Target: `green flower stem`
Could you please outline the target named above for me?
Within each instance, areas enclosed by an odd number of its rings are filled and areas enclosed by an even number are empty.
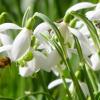
[[[0,97],[0,100],[16,100],[14,98],[2,97]]]
[[[81,66],[83,69],[84,74],[88,88],[91,96],[92,100],[96,100],[95,99],[93,92],[94,92],[93,87],[92,85],[89,77],[86,69],[86,65],[84,64],[85,65]]]
[[[29,16],[29,14],[31,9],[32,8],[28,7],[25,12],[22,20],[22,27],[24,27]]]
[[[85,97],[82,90],[81,89],[81,88],[77,79],[75,76],[70,64],[69,59],[66,60],[66,56],[62,55],[62,51],[60,47],[57,43],[56,44],[54,40],[53,43],[55,46],[62,59],[68,70],[70,74],[74,84],[75,88],[75,89],[77,92],[78,97],[82,100],[85,100]],[[59,49],[60,49],[60,50],[59,51]]]
[[[41,13],[36,12],[33,16],[34,17],[38,17],[44,21],[48,23],[48,25],[52,26],[51,27],[55,32],[58,38],[61,45],[61,46],[65,46],[62,44],[64,44],[64,40],[62,36],[63,35],[61,35],[59,30],[56,26],[48,17]]]
[[[77,79],[74,74],[73,69],[72,71],[71,65],[69,61],[69,60],[68,58],[65,62],[64,60],[64,65],[65,63],[66,67],[68,67],[70,74],[74,84],[75,88],[77,92],[77,94],[80,100],[86,100],[85,96],[81,88]]]
[[[97,84],[99,83],[97,78],[94,72],[90,69],[91,67],[86,63],[87,68],[86,66],[86,68],[89,78],[91,81],[94,91],[97,92],[98,90],[98,85]]]
[[[72,20],[71,21],[69,24],[70,26],[74,28],[76,24],[77,20],[77,18],[75,18]]]
[[[86,63],[82,52],[80,44],[76,36],[74,35],[73,35],[75,42],[76,46],[80,59],[80,66],[83,70],[85,77],[88,88],[91,96],[92,100],[95,100],[93,92],[94,92],[93,89],[93,87],[88,75],[86,68],[86,64],[84,63]]]
[[[16,99],[14,100],[21,100],[25,98],[26,97],[33,95],[41,95],[39,94],[47,96],[49,99],[50,100],[56,100],[47,93],[43,92],[32,92],[34,93],[27,94],[23,96]]]
[[[68,100],[72,100],[72,97],[67,85],[65,78],[62,74],[61,77],[61,78],[63,82],[64,87],[68,96]]]
[[[0,24],[4,23],[6,19],[8,14],[5,12],[4,12],[0,14]]]
[[[31,17],[31,19],[30,17],[26,23],[26,28],[30,30],[32,30],[33,26],[35,22],[35,21],[34,17]]]
[[[60,55],[64,63],[68,69],[70,73],[72,79],[76,90],[78,93],[78,95],[81,100],[85,100],[85,97],[83,91],[82,91],[77,79],[76,78],[72,69],[70,65],[69,64],[69,63],[66,59],[66,54],[64,50],[64,40],[59,30],[53,22],[46,16],[40,13],[36,12],[33,16],[33,17],[37,17],[36,16],[47,22],[49,24],[56,34],[60,43],[60,44],[54,42],[55,47],[57,50],[59,54],[60,52]]]
[[[68,23],[70,19],[70,13],[68,12],[67,11],[64,17],[63,20],[65,23]]]
[[[63,82],[63,85],[65,89],[68,96],[68,100],[72,100],[72,97],[70,92],[68,88],[68,86],[66,82],[65,78],[61,70],[60,64],[59,66],[58,64],[58,68],[60,75],[60,76]]]
[[[43,71],[41,71],[39,76],[40,78],[41,83],[43,88],[45,92],[49,94],[51,96],[47,87],[45,77],[43,76],[45,76]],[[47,97],[48,99],[50,98],[48,97]]]

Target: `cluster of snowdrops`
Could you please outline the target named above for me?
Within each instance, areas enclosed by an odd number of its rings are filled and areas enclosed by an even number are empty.
[[[17,25],[13,23],[2,23],[0,26],[0,68],[6,68],[3,66],[10,65],[15,61],[16,65],[19,69],[19,74],[23,77],[27,77],[31,76],[41,70],[48,71],[46,72],[50,72],[52,71],[55,75],[59,77],[59,79],[55,80],[48,85],[48,89],[51,89],[60,84],[63,84],[65,89],[66,89],[66,97],[70,100],[99,100],[99,96],[100,84],[98,77],[98,73],[100,69],[100,3],[95,4],[88,2],[83,2],[76,4],[68,9],[65,14],[62,20],[55,22],[51,20],[45,15],[37,12],[32,15],[34,16],[28,17],[28,13],[30,9],[28,8],[24,15],[22,22],[22,27]],[[38,18],[44,21],[36,26],[37,20]],[[16,37],[12,37],[12,32],[14,35],[14,31],[18,32],[20,32],[14,36]],[[0,14],[1,22],[5,13]],[[65,76],[64,74],[66,71],[69,75],[70,76]]]

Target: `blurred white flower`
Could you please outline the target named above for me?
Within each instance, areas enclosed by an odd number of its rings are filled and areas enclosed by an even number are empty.
[[[92,45],[91,44],[91,43],[86,36],[85,36],[80,32],[76,29],[72,28],[69,27],[69,29],[79,40],[83,53],[87,56],[88,56],[94,53],[95,51],[95,47],[94,49]]]
[[[67,12],[76,11],[83,9],[94,7],[97,5],[89,2],[80,2],[82,3],[78,3],[68,9]]]
[[[90,20],[100,20],[100,3],[98,3],[95,9],[91,11],[89,11],[86,13],[86,17]]]

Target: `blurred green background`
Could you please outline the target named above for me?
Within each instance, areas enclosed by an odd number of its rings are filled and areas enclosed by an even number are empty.
[[[9,15],[6,21],[7,22],[12,22],[16,23],[21,26],[22,20],[23,15],[28,6],[31,6],[32,10],[32,15],[35,12],[41,12],[45,14],[51,19],[56,21],[63,18],[64,15],[66,10],[71,6],[77,3],[78,2],[87,1],[91,2],[96,3],[99,1],[97,0],[0,0],[0,13],[5,12],[3,11],[8,12]],[[34,92],[39,91],[46,91],[48,90],[44,87],[47,86],[48,86],[49,83],[55,79],[57,79],[57,78],[52,72],[48,73],[43,71],[36,73],[38,74],[32,77],[24,78],[20,77],[18,73],[18,68],[14,65],[16,64],[12,64],[12,66],[4,69],[0,69],[0,96],[3,97],[16,98],[22,96],[28,91]],[[52,96],[56,98],[56,100],[64,100],[64,98],[63,98],[65,94],[63,87],[64,86],[60,86],[54,89],[49,91]],[[27,98],[22,99],[24,100],[49,100],[42,95],[37,95],[35,96],[31,96]],[[2,98],[1,100],[3,100]]]

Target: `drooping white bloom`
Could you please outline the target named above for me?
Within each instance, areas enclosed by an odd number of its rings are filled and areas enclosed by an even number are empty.
[[[96,71],[99,70],[100,70],[100,57],[98,53],[94,53],[90,58],[92,65],[91,64],[92,69]]]
[[[76,11],[83,9],[94,7],[97,5],[89,2],[80,2],[82,3],[78,3],[68,9],[67,12]]]
[[[72,43],[73,41],[72,36],[70,32],[69,33],[68,25],[64,22],[63,21],[60,23],[56,23],[56,25],[57,25],[59,30],[61,34],[64,39],[64,43],[69,43],[67,42]]]
[[[52,69],[52,67],[56,66],[54,65],[58,63],[58,57],[57,59],[58,54],[57,57],[55,53],[57,52],[54,51],[47,55],[47,56],[42,53],[38,51],[34,51],[33,53],[34,57],[31,61],[27,62],[24,67],[21,67],[20,65],[19,70],[19,74],[24,77],[30,76],[34,73],[40,70],[40,69],[45,71],[50,72]]]
[[[100,3],[98,3],[95,9],[91,11],[89,11],[86,13],[86,17],[90,20],[100,20]]]
[[[81,46],[84,54],[87,56],[88,56],[95,52],[95,48],[93,48],[87,37],[86,37],[80,32],[76,29],[72,28],[69,28],[72,33],[78,38]]]
[[[81,82],[79,81],[80,86],[83,92],[86,97],[90,95],[87,84],[86,84],[83,82]],[[62,79],[58,79],[53,81],[48,85],[48,89],[51,89],[63,83]],[[70,84],[69,87],[70,92],[73,92],[75,89],[73,83],[71,79],[67,79],[66,77],[65,81],[66,79],[66,84],[70,83],[68,84]]]
[[[35,65],[34,59],[30,60],[32,61],[27,62],[25,66],[23,67],[20,66],[19,69],[19,74],[23,77],[33,76],[32,75],[32,74],[37,72],[39,70]]]
[[[44,55],[43,53],[36,51],[35,50],[34,55],[36,67],[46,71],[49,72],[51,71],[53,67],[59,63],[60,59],[59,55],[56,50],[53,51],[49,53],[50,54]]]
[[[13,43],[11,52],[12,58],[13,60],[17,60],[19,58],[27,51],[30,46],[31,40],[32,31],[26,28],[23,28],[21,31],[16,37]]]

